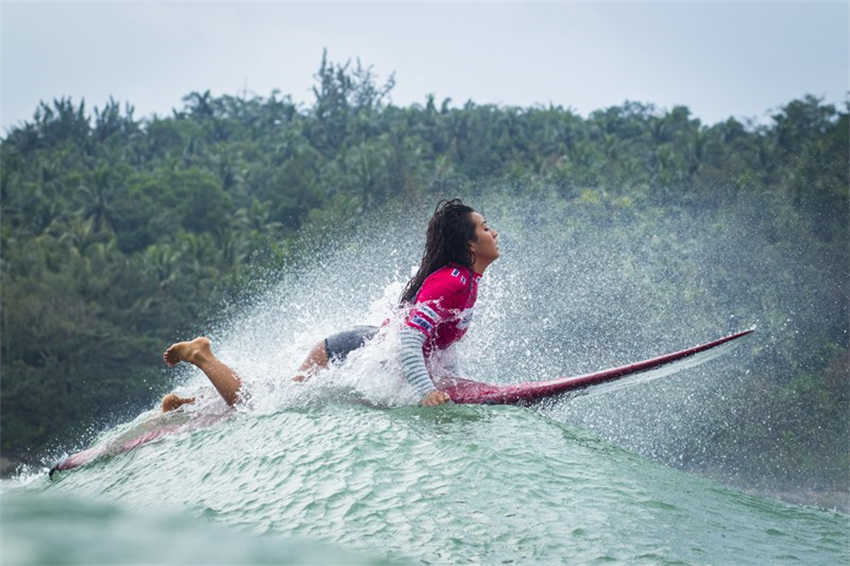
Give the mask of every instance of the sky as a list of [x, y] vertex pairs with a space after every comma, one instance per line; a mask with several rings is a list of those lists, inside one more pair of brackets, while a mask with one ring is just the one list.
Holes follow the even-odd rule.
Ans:
[[333, 63], [359, 59], [383, 81], [394, 71], [397, 84], [390, 95], [395, 105], [423, 104], [429, 92], [458, 106], [467, 101], [516, 106], [559, 104], [583, 115], [627, 100], [653, 103], [661, 110], [684, 104], [707, 125], [733, 117], [765, 122], [776, 108], [810, 93], [842, 106], [848, 95], [849, 3], [683, 2], [428, 3], [140, 2], [0, 2], [0, 133], [31, 118], [39, 102], [65, 96], [102, 108], [110, 97], [134, 105], [136, 118], [170, 114], [191, 91], [269, 96], [274, 88], [307, 106], [313, 102], [312, 88], [324, 48]]

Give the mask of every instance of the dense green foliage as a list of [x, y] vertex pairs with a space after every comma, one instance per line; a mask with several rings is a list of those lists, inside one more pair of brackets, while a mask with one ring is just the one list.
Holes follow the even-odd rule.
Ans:
[[192, 92], [171, 116], [136, 120], [131, 107], [111, 101], [90, 115], [84, 105], [65, 98], [40, 104], [32, 120], [12, 129], [0, 144], [2, 213], [2, 452], [16, 458], [33, 459], [51, 444], [149, 403], [168, 386], [157, 360], [164, 345], [204, 321], [225, 298], [244, 289], [255, 265], [278, 266], [298, 251], [291, 243], [307, 227], [335, 226], [395, 200], [459, 193], [466, 184], [489, 180], [521, 192], [543, 187], [563, 202], [579, 204], [601, 224], [629, 215], [657, 216], [685, 209], [705, 214], [718, 223], [728, 210], [756, 225], [769, 238], [775, 254], [805, 242], [806, 255], [798, 259], [829, 286], [817, 300], [830, 316], [806, 321], [805, 335], [787, 339], [789, 374], [760, 376], [753, 386], [783, 396], [798, 411], [828, 411], [836, 417], [831, 439], [847, 434], [848, 380], [848, 161], [848, 112], [809, 96], [781, 107], [768, 125], [745, 124], [733, 119], [705, 126], [681, 105], [665, 111], [631, 101], [581, 117], [565, 107], [502, 107], [468, 102], [459, 108], [429, 96], [424, 104], [401, 108], [388, 102], [393, 80], [379, 86], [369, 69], [323, 61], [316, 77], [315, 103], [306, 109], [279, 95], [245, 98]]

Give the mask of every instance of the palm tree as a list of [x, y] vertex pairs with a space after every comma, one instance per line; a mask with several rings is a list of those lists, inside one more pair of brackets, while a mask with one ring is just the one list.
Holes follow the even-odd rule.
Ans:
[[78, 186], [75, 200], [79, 201], [79, 207], [75, 213], [82, 217], [93, 221], [93, 228], [95, 232], [104, 231], [111, 234], [115, 234], [116, 219], [112, 204], [121, 189], [115, 179], [114, 170], [105, 165], [101, 165], [89, 178], [88, 182], [84, 182]]

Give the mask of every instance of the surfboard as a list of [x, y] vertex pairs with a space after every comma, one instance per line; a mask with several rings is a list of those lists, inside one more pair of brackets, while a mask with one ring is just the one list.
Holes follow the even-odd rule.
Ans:
[[[570, 377], [560, 377], [552, 380], [506, 384], [489, 383], [460, 378], [443, 379], [437, 385], [439, 389], [447, 393], [455, 404], [501, 404], [530, 405], [553, 397], [582, 394], [592, 390], [598, 391], [609, 390], [612, 385], [631, 385], [664, 376], [701, 363], [722, 353], [721, 347], [751, 333], [755, 330], [749, 329], [704, 344], [641, 361], [588, 374]], [[53, 478], [54, 473], [80, 467], [102, 457], [123, 453], [172, 433], [184, 432], [210, 425], [222, 419], [226, 414], [200, 415], [187, 422], [162, 425], [135, 435], [123, 435], [117, 440], [76, 453], [63, 459], [50, 469], [49, 476]]]
[[560, 377], [552, 380], [506, 384], [494, 384], [459, 378], [444, 379], [438, 385], [438, 389], [447, 393], [454, 403], [471, 404], [510, 404], [529, 405], [546, 399], [571, 393], [575, 395], [608, 386], [609, 391], [618, 382], [626, 385], [626, 378], [644, 375], [645, 379], [636, 379], [631, 383], [642, 382], [657, 378], [703, 362], [715, 356], [708, 353], [719, 355], [722, 351], [718, 348], [751, 333], [756, 329], [748, 329], [704, 344], [637, 362], [592, 373], [569, 377]]
[[137, 447], [154, 441], [167, 435], [190, 431], [216, 423], [228, 415], [230, 411], [222, 413], [195, 416], [187, 422], [175, 422], [156, 425], [151, 429], [126, 433], [122, 435], [117, 439], [73, 454], [62, 459], [49, 470], [49, 476], [52, 480], [56, 472], [69, 470], [86, 465], [98, 459], [130, 451]]

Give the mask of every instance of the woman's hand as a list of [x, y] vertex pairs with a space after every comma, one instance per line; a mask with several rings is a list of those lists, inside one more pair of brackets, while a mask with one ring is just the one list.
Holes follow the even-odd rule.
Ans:
[[420, 403], [422, 406], [426, 406], [428, 407], [440, 405], [451, 402], [449, 395], [444, 392], [437, 390], [433, 390], [424, 397]]

